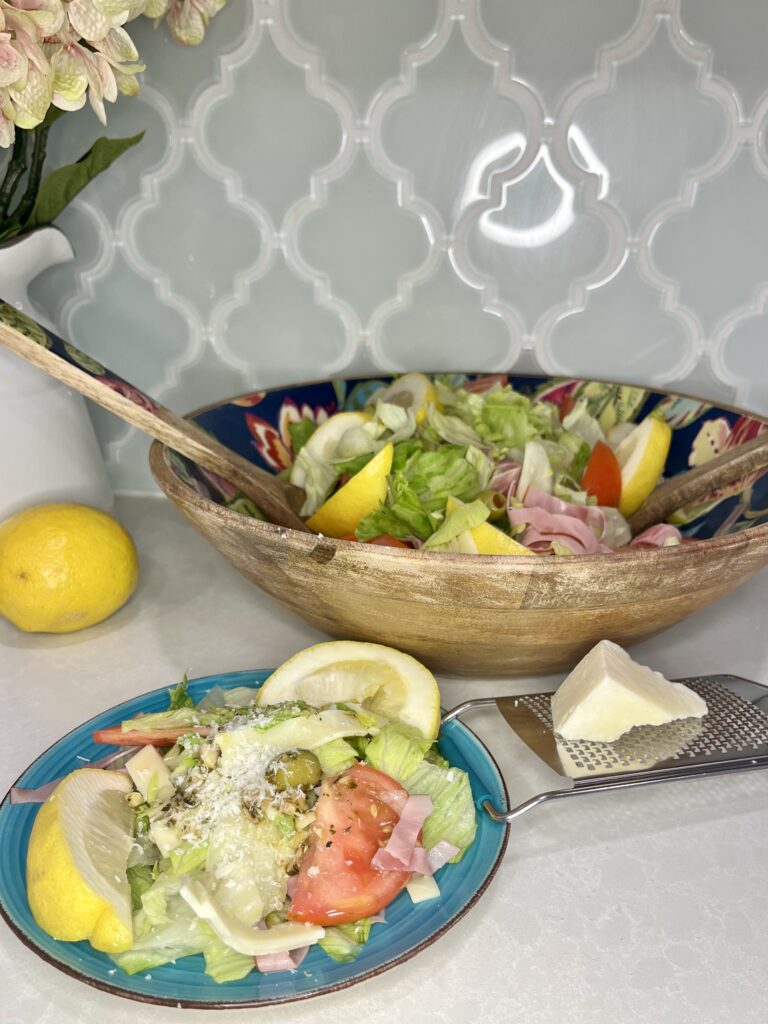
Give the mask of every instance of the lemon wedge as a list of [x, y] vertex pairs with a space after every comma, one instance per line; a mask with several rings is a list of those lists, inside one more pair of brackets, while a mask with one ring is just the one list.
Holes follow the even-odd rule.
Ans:
[[417, 426], [423, 423], [427, 416], [427, 406], [434, 405], [438, 410], [442, 410], [442, 406], [438, 401], [435, 389], [428, 377], [421, 373], [414, 372], [404, 374], [382, 391], [377, 392], [373, 397], [376, 401], [399, 405], [414, 412]]
[[258, 703], [263, 705], [293, 700], [302, 700], [315, 706], [338, 702], [350, 702], [362, 705], [371, 711], [397, 720], [417, 728], [428, 740], [437, 738], [440, 721], [440, 695], [436, 679], [425, 666], [409, 655], [384, 645], [353, 641], [330, 641], [307, 648], [287, 660], [268, 678], [259, 692]]
[[55, 939], [69, 941], [88, 939], [93, 947], [108, 954], [130, 949], [133, 939], [130, 889], [126, 873], [127, 859], [132, 843], [133, 813], [124, 796], [133, 789], [130, 779], [121, 773], [85, 768], [71, 773], [57, 787], [38, 812], [31, 833], [27, 858], [27, 890], [30, 908], [37, 924]]
[[[458, 538], [460, 552], [487, 555], [534, 555], [534, 552], [518, 542], [502, 531], [486, 521], [477, 526], [464, 531]], [[446, 504], [446, 514], [450, 514], [460, 503], [457, 499], [449, 497]]]
[[376, 509], [387, 496], [387, 478], [391, 468], [394, 449], [393, 443], [388, 443], [356, 474], [327, 500], [307, 521], [307, 526], [312, 530], [330, 537], [339, 538], [352, 534], [362, 519]]
[[626, 518], [634, 514], [654, 489], [664, 469], [672, 438], [671, 428], [665, 421], [653, 416], [648, 416], [617, 446], [615, 454], [621, 468], [622, 486], [619, 510]]
[[[333, 461], [343, 437], [348, 431], [363, 425], [372, 419], [372, 412], [357, 411], [336, 413], [317, 427], [306, 442], [303, 449], [313, 462], [329, 463]], [[295, 463], [291, 469], [290, 482], [297, 487], [304, 487], [306, 483], [306, 469], [299, 463]]]

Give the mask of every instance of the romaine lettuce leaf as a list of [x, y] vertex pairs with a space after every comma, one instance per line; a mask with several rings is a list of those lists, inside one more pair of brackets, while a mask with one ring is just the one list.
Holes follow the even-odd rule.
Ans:
[[316, 429], [317, 425], [310, 417], [304, 417], [300, 422], [288, 422], [288, 429], [291, 440], [291, 444], [294, 460]]
[[171, 711], [186, 707], [194, 707], [195, 703], [188, 691], [188, 680], [186, 672], [176, 687], [168, 689], [169, 697], [169, 705], [168, 710]]

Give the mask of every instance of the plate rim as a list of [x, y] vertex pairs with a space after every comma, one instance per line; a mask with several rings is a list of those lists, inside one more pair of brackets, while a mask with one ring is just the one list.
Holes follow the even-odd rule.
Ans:
[[[436, 942], [474, 907], [488, 888], [499, 869], [507, 850], [511, 828], [507, 821], [502, 827], [501, 842], [492, 864], [481, 884], [452, 918], [415, 946], [409, 948], [398, 956], [361, 974], [323, 987], [318, 990], [280, 996], [272, 999], [203, 1001], [166, 997], [131, 991], [109, 982], [94, 978], [55, 958], [32, 939], [12, 918], [0, 891], [0, 917], [23, 944], [43, 961], [63, 973], [93, 988], [132, 1002], [183, 1009], [206, 1010], [257, 1009], [320, 998], [372, 979], [409, 960]], [[31, 761], [10, 786], [0, 801], [0, 811], [11, 806], [11, 791], [29, 771], [59, 744], [111, 711], [115, 711], [127, 703], [153, 696], [167, 687], [159, 686], [129, 698], [99, 712], [74, 727], [54, 741]], [[469, 734], [487, 758], [498, 777], [506, 806], [509, 806], [509, 796], [504, 776], [495, 758], [487, 746], [473, 730], [463, 722], [457, 721], [456, 725]], [[241, 676], [251, 676], [255, 673], [274, 672], [274, 668], [252, 668], [197, 677], [187, 680], [190, 685], [217, 680], [210, 685], [220, 685], [222, 677], [236, 679]], [[264, 680], [257, 684], [257, 689], [263, 685]]]

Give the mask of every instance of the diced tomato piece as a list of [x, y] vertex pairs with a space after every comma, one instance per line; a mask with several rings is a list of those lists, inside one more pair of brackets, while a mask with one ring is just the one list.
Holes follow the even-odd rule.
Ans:
[[324, 925], [343, 924], [373, 915], [390, 903], [411, 879], [411, 873], [406, 871], [383, 871], [373, 867], [371, 862], [378, 850], [386, 844], [408, 796], [407, 791], [392, 778], [370, 766], [358, 764], [337, 776], [324, 782], [316, 806], [316, 816], [308, 851], [303, 858], [288, 917], [293, 920]]
[[562, 422], [565, 418], [574, 408], [575, 402], [574, 398], [572, 394], [566, 394], [563, 398], [559, 408], [560, 421]]
[[404, 540], [394, 537], [388, 534], [384, 534], [373, 538], [366, 542], [366, 543], [384, 546], [389, 546], [403, 548], [411, 548], [412, 546]]
[[613, 451], [605, 442], [598, 441], [595, 445], [585, 468], [581, 482], [581, 487], [590, 495], [596, 497], [599, 505], [617, 507], [620, 501], [622, 484], [621, 469]]
[[[371, 544], [412, 549], [412, 545], [405, 541], [387, 534], [381, 534], [365, 542]], [[354, 542], [359, 539], [353, 534], [343, 536], [341, 539]]]
[[508, 374], [493, 374], [484, 376], [470, 382], [466, 382], [460, 386], [464, 391], [481, 394], [493, 386], [498, 383], [504, 386], [508, 383]]
[[211, 731], [208, 726], [191, 726], [162, 730], [142, 732], [138, 731], [122, 731], [122, 726], [118, 725], [104, 729], [95, 731], [92, 738], [97, 743], [121, 746], [151, 745], [160, 746], [172, 746], [182, 736], [193, 732], [204, 737]]

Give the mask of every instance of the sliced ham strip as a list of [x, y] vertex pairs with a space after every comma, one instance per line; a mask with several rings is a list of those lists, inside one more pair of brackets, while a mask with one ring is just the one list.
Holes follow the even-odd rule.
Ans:
[[426, 873], [434, 874], [438, 869], [451, 860], [459, 853], [459, 847], [452, 843], [446, 840], [441, 840], [428, 850], [428, 862], [430, 870]]
[[534, 507], [541, 508], [554, 515], [566, 515], [579, 520], [589, 526], [593, 531], [598, 540], [602, 540], [606, 527], [606, 516], [602, 509], [595, 505], [581, 505], [565, 501], [542, 491], [534, 487], [530, 487], [527, 492], [524, 503], [526, 507]]
[[[33, 803], [38, 804], [43, 803], [66, 776], [63, 776], [37, 788], [12, 787], [9, 794], [10, 803], [16, 805]], [[93, 761], [83, 761], [80, 767], [85, 768], [106, 768], [114, 762], [120, 759], [126, 759], [141, 748], [137, 746], [132, 748], [125, 748]]]
[[399, 820], [392, 832], [386, 845], [377, 851], [371, 862], [372, 866], [383, 871], [417, 870], [409, 866], [424, 822], [433, 809], [432, 800], [427, 796], [409, 796], [402, 807]]
[[628, 547], [636, 550], [653, 549], [669, 545], [682, 543], [682, 536], [679, 530], [673, 525], [664, 523], [655, 525], [645, 530], [630, 541]]
[[509, 509], [508, 514], [510, 523], [513, 527], [521, 524], [527, 527], [521, 539], [522, 543], [534, 550], [540, 550], [556, 539], [575, 554], [589, 554], [608, 553], [613, 550], [600, 543], [592, 529], [580, 519], [569, 515], [553, 514], [540, 507]]
[[274, 953], [261, 955], [254, 958], [257, 969], [260, 973], [273, 973], [283, 971], [294, 971], [300, 966], [310, 947], [304, 946], [288, 952]]
[[489, 484], [490, 489], [506, 495], [515, 494], [519, 480], [522, 468], [520, 464], [513, 461], [509, 460], [500, 463], [496, 468], [494, 475]]

